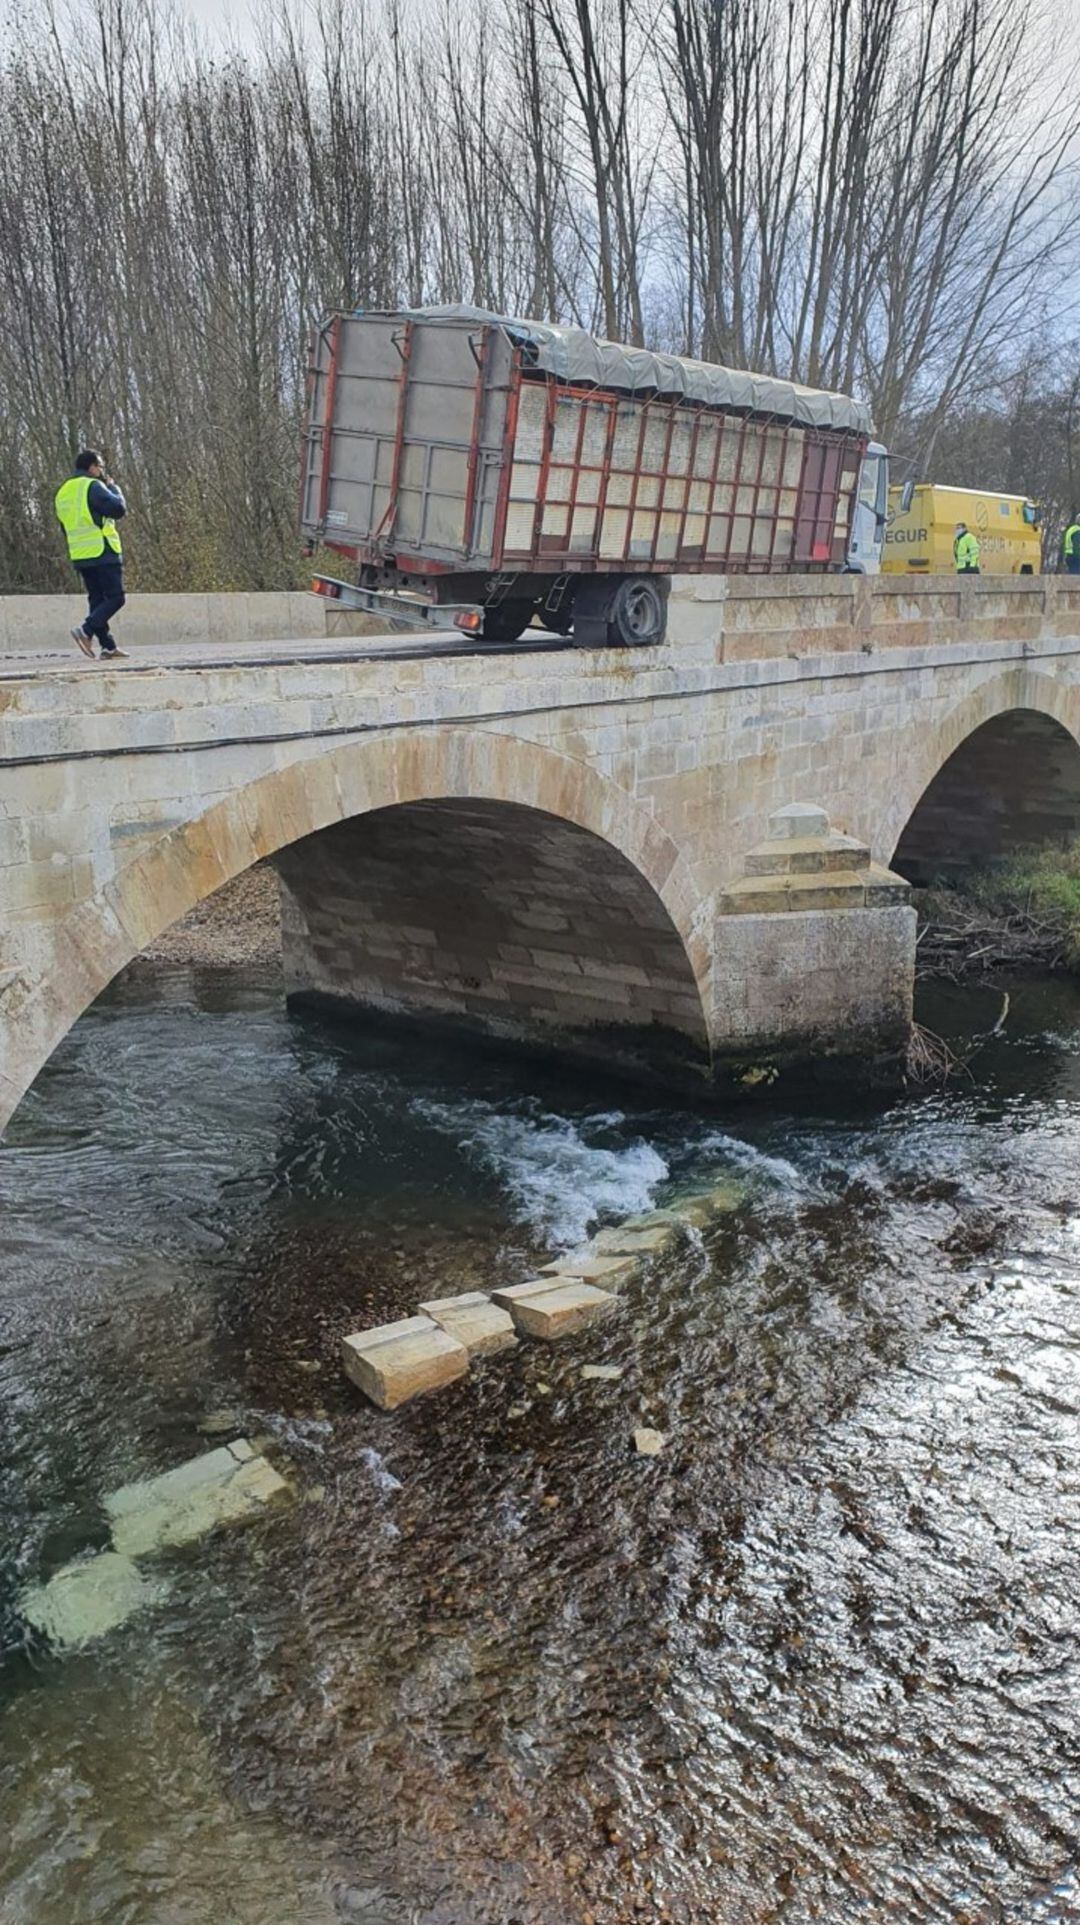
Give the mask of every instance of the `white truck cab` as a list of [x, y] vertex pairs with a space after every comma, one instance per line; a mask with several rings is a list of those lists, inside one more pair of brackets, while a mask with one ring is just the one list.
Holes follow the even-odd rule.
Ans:
[[881, 567], [888, 513], [889, 465], [888, 453], [884, 445], [872, 441], [868, 445], [861, 469], [845, 572], [869, 574], [879, 574]]

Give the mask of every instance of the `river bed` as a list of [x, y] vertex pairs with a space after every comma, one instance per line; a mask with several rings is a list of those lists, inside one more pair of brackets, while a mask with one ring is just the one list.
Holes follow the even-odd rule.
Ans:
[[[1067, 984], [1014, 986], [1007, 1026], [943, 1092], [764, 1099], [738, 1110], [683, 1109], [567, 1072], [284, 1014], [272, 971], [134, 972], [85, 1016], [42, 1077], [0, 1147], [0, 1715], [0, 1918], [4, 1925], [511, 1925], [917, 1921], [1043, 1925], [1080, 1918], [1080, 1431], [1080, 990]], [[738, 1203], [631, 1285], [616, 1319], [557, 1348], [529, 1345], [393, 1416], [371, 1410], [339, 1374], [340, 1333], [409, 1313], [422, 1298], [525, 1277], [536, 1260], [696, 1184], [727, 1182]], [[24, 1589], [107, 1539], [102, 1496], [207, 1448], [201, 1424], [225, 1410], [296, 1482], [293, 1506], [160, 1557], [158, 1601], [99, 1643], [61, 1653], [29, 1630], [19, 1607]], [[993, 1027], [1000, 999], [969, 990], [936, 1000], [933, 1022], [963, 1044]], [[629, 1438], [643, 1422], [669, 1439], [659, 1459], [635, 1458]], [[621, 1366], [619, 1382], [583, 1381], [583, 1362]]]

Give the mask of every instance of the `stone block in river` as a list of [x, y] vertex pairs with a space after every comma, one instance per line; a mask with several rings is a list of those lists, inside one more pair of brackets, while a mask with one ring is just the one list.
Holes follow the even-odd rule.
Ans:
[[492, 1354], [517, 1345], [517, 1339], [510, 1313], [492, 1302], [486, 1293], [477, 1291], [443, 1299], [431, 1300], [420, 1305], [421, 1313], [432, 1319], [441, 1329], [465, 1347], [470, 1356]]
[[114, 1549], [130, 1557], [189, 1542], [222, 1524], [242, 1520], [290, 1493], [287, 1482], [246, 1439], [242, 1439], [208, 1452], [157, 1477], [128, 1485], [106, 1497], [103, 1506], [111, 1519]]
[[540, 1276], [554, 1275], [575, 1278], [582, 1281], [614, 1288], [629, 1280], [637, 1268], [636, 1258], [628, 1255], [598, 1254], [591, 1249], [561, 1258], [541, 1267]]
[[545, 1276], [526, 1283], [493, 1292], [493, 1300], [509, 1311], [518, 1330], [527, 1335], [546, 1340], [554, 1340], [585, 1328], [615, 1307], [616, 1299], [608, 1292], [572, 1276]]
[[130, 1557], [111, 1551], [71, 1562], [54, 1573], [47, 1583], [27, 1589], [19, 1600], [23, 1617], [59, 1648], [78, 1649], [118, 1627], [140, 1609], [164, 1596], [164, 1585], [144, 1577]]
[[625, 1225], [611, 1226], [600, 1231], [592, 1240], [591, 1249], [599, 1256], [649, 1256], [661, 1252], [678, 1236], [679, 1226], [675, 1221], [661, 1220], [654, 1223], [645, 1222], [635, 1227]]
[[469, 1367], [469, 1352], [465, 1345], [427, 1316], [417, 1316], [346, 1336], [342, 1341], [342, 1364], [346, 1374], [380, 1409], [391, 1410], [422, 1392], [439, 1388], [466, 1374]]

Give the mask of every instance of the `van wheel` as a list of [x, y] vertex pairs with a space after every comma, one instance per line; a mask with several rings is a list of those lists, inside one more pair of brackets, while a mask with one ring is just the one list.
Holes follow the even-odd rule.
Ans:
[[509, 598], [485, 608], [483, 620], [483, 639], [501, 642], [514, 641], [522, 635], [532, 620], [536, 604], [529, 598]]

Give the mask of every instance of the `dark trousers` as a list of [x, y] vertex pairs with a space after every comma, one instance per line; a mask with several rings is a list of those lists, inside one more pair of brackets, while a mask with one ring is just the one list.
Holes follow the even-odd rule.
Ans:
[[1080, 555], [1076, 554], [1069, 554], [1065, 559], [1065, 570], [1071, 574], [1080, 574]]
[[110, 629], [111, 618], [124, 606], [126, 598], [123, 583], [123, 569], [121, 560], [104, 560], [80, 564], [79, 569], [88, 597], [88, 614], [83, 624], [86, 633], [97, 638], [103, 653], [107, 654], [115, 651], [117, 645]]

